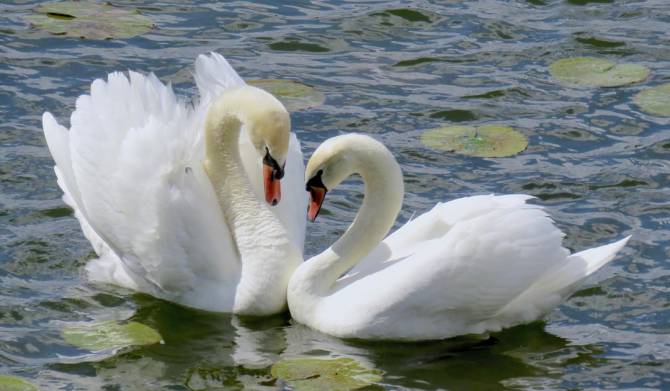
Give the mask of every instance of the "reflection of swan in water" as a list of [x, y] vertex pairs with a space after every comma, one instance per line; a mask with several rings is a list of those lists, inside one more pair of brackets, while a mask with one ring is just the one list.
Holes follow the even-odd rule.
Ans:
[[231, 323], [235, 330], [234, 344], [231, 356], [235, 364], [251, 368], [262, 368], [270, 366], [279, 360], [285, 358], [302, 357], [306, 355], [315, 355], [320, 358], [335, 357], [350, 357], [370, 367], [374, 367], [374, 363], [367, 358], [369, 352], [364, 346], [360, 347], [335, 337], [324, 334], [300, 324], [286, 325], [285, 318], [274, 317], [261, 321], [253, 319], [242, 319], [233, 315]]
[[231, 317], [231, 325], [235, 331], [233, 350], [231, 357], [236, 365], [252, 368], [264, 368], [270, 366], [279, 359], [280, 353], [286, 350], [285, 320], [283, 317], [263, 318], [262, 321], [254, 319], [243, 320], [236, 316]]
[[[210, 313], [194, 310], [140, 295], [137, 303], [138, 311], [131, 319], [155, 327], [165, 339], [166, 344], [141, 348], [140, 354], [154, 363], [143, 360], [138, 362], [136, 354], [116, 356], [105, 365], [104, 374], [106, 384], [119, 384], [122, 389], [144, 389], [140, 379], [126, 378], [113, 368], [127, 368], [137, 362], [164, 384], [183, 385], [186, 379], [192, 379], [194, 384], [210, 384], [211, 388], [222, 387], [224, 380], [249, 389], [264, 389], [261, 383], [269, 381], [269, 366], [282, 359], [307, 356], [323, 358], [330, 357], [350, 357], [368, 367], [383, 370], [388, 374], [383, 381], [394, 387], [426, 389], [444, 388], [449, 389], [502, 389], [501, 382], [514, 384], [515, 378], [530, 379], [534, 376], [542, 376], [542, 381], [550, 381], [545, 370], [561, 370], [563, 366], [590, 363], [599, 352], [597, 347], [589, 345], [574, 346], [562, 338], [544, 331], [544, 324], [538, 322], [492, 334], [491, 340], [471, 341], [461, 338], [421, 343], [395, 343], [365, 342], [344, 340], [324, 334], [299, 324], [289, 323], [286, 315], [258, 319]], [[97, 379], [90, 379], [90, 389], [102, 389], [102, 371]], [[51, 370], [50, 376], [66, 379], [68, 374]], [[134, 376], [139, 371], [127, 371]]]
[[383, 381], [394, 387], [425, 389], [443, 388], [448, 389], [502, 389], [501, 382], [508, 385], [532, 383], [533, 376], [541, 379], [543, 384], [551, 384], [550, 374], [564, 366], [591, 362], [599, 350], [594, 346], [571, 346], [567, 340], [546, 332], [544, 323], [537, 322], [508, 329], [485, 338], [473, 336], [461, 337], [438, 341], [388, 344], [390, 343], [345, 340], [324, 334], [298, 323], [283, 327], [264, 328], [259, 323], [249, 327], [249, 323], [233, 319], [231, 323], [236, 331], [232, 356], [236, 366], [255, 368], [271, 365], [279, 360], [300, 357], [324, 358], [349, 357], [366, 367], [382, 370], [387, 374]]
[[355, 359], [369, 367], [374, 368], [376, 364], [370, 358], [370, 353], [374, 351], [369, 349], [364, 345], [358, 345], [352, 342], [348, 341], [322, 333], [298, 323], [295, 323], [286, 329], [286, 336], [287, 346], [281, 357], [295, 357], [317, 354], [322, 357], [326, 356], [333, 357], [349, 357]]

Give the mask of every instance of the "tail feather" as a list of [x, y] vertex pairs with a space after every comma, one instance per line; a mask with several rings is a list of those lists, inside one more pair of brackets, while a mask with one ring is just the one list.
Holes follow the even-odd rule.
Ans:
[[547, 273], [520, 295], [504, 307], [498, 314], [503, 318], [508, 317], [514, 324], [518, 324], [520, 320], [529, 321], [536, 319], [552, 309], [577, 290], [583, 281], [613, 259], [616, 255], [626, 244], [631, 236], [628, 236], [616, 242], [583, 251], [570, 255], [560, 267]]
[[573, 293], [588, 276], [594, 273], [614, 258], [619, 251], [623, 248], [630, 238], [629, 236], [616, 242], [582, 251], [569, 256], [564, 264], [558, 269], [546, 275], [535, 285], [536, 289], [541, 289], [547, 293], [552, 294], [557, 294], [563, 299]]
[[625, 246], [631, 237], [630, 235], [618, 241], [598, 247], [585, 250], [574, 254], [567, 258], [578, 258], [586, 262], [585, 277], [591, 275], [613, 259], [618, 252]]

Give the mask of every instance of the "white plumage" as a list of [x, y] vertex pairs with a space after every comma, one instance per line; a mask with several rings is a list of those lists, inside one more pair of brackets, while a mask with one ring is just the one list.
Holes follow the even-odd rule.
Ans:
[[[86, 266], [92, 280], [113, 283], [197, 308], [218, 311], [250, 312], [235, 305], [237, 290], [244, 285], [241, 269], [246, 259], [240, 259], [236, 241], [263, 239], [236, 237], [229, 227], [217, 199], [217, 195], [205, 170], [204, 121], [210, 107], [221, 93], [246, 85], [222, 56], [212, 53], [197, 57], [195, 76], [201, 98], [194, 108], [179, 100], [170, 87], [163, 84], [153, 75], [110, 73], [106, 81], [99, 78], [92, 83], [90, 94], [78, 97], [69, 130], [58, 124], [50, 112], [43, 115], [43, 126], [48, 145], [56, 163], [56, 173], [67, 204], [73, 208], [83, 230], [99, 257]], [[272, 208], [264, 204], [260, 157], [243, 128], [239, 138], [239, 154], [253, 193], [246, 196], [259, 202], [257, 208], [268, 208], [284, 226], [276, 228], [285, 234], [301, 257], [304, 239], [306, 198], [302, 183], [304, 167], [299, 142], [291, 133], [283, 186], [283, 202]], [[291, 270], [297, 265], [293, 259], [267, 264]], [[248, 274], [246, 286], [261, 286], [266, 282], [252, 281]], [[277, 285], [286, 273], [277, 271]], [[269, 312], [280, 312], [282, 306]]]
[[345, 135], [326, 140], [308, 162], [306, 180], [318, 175], [327, 189], [331, 189], [352, 173], [360, 173], [365, 183], [365, 200], [354, 222], [341, 239], [328, 249], [299, 266], [289, 284], [289, 306], [294, 319], [323, 332], [345, 338], [413, 340], [440, 339], [460, 335], [493, 331], [538, 319], [575, 291], [582, 281], [612, 259], [629, 239], [570, 255], [562, 245], [563, 236], [542, 207], [525, 203], [530, 195], [485, 195], [466, 197], [443, 203], [406, 224], [383, 240], [400, 208], [403, 194], [402, 175], [394, 158], [381, 143], [363, 135]]

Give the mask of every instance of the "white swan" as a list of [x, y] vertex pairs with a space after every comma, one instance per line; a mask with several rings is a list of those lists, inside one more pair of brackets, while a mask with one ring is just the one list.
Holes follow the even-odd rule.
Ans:
[[573, 292], [582, 280], [612, 259], [629, 239], [570, 255], [561, 244], [563, 236], [540, 206], [526, 204], [527, 195], [473, 196], [438, 204], [432, 210], [409, 222], [379, 244], [391, 227], [401, 207], [403, 196], [403, 180], [400, 168], [393, 156], [382, 144], [367, 136], [351, 134], [332, 138], [322, 144], [308, 162], [305, 178], [311, 197], [309, 218], [315, 220], [326, 192], [354, 173], [360, 174], [365, 184], [365, 194], [362, 206], [353, 223], [342, 237], [327, 250], [300, 265], [291, 277], [288, 290], [289, 309], [294, 319], [322, 332], [344, 338], [409, 340], [441, 339], [466, 334], [498, 330], [537, 319]]
[[[69, 130], [58, 124], [50, 113], [43, 114], [43, 126], [48, 145], [56, 163], [55, 168], [65, 201], [73, 208], [83, 230], [99, 257], [86, 266], [90, 279], [119, 285], [189, 306], [207, 310], [257, 315], [280, 312], [286, 308], [286, 289], [291, 273], [302, 260], [307, 196], [302, 190], [304, 166], [298, 140], [290, 131], [289, 115], [281, 103], [267, 92], [245, 84], [221, 55], [213, 53], [197, 57], [195, 77], [200, 91], [200, 103], [191, 107], [178, 100], [171, 89], [152, 75], [110, 73], [106, 81], [99, 79], [92, 82], [90, 95], [79, 96]], [[264, 202], [277, 203], [280, 195], [279, 182], [285, 165], [283, 202], [271, 208]]]

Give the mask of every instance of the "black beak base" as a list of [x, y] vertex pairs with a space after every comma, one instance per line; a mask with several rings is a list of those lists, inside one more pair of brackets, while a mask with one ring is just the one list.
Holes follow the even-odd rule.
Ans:
[[268, 148], [266, 146], [266, 153], [263, 159], [263, 164], [268, 166], [272, 168], [273, 179], [278, 180], [282, 179], [285, 173], [284, 173], [285, 164], [280, 167], [278, 163], [271, 155]]
[[306, 186], [306, 191], [310, 192], [312, 187], [313, 188], [321, 188], [325, 190], [325, 191], [329, 191], [323, 183], [322, 178], [323, 170], [319, 170], [316, 174], [307, 181]]

